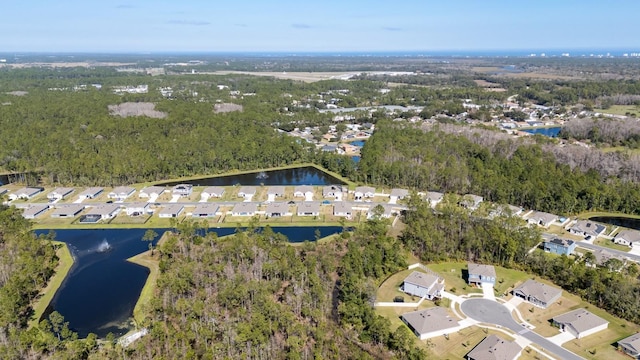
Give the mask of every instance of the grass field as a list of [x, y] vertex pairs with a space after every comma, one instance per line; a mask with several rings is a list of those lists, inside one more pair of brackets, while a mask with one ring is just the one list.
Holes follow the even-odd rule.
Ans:
[[73, 264], [73, 258], [66, 244], [62, 242], [54, 241], [52, 242], [57, 248], [56, 253], [59, 259], [59, 261], [54, 274], [50, 279], [46, 287], [41, 290], [40, 294], [41, 294], [33, 305], [34, 314], [29, 323], [29, 327], [31, 327], [38, 324], [42, 316], [46, 310], [54, 296], [66, 277]]
[[640, 115], [640, 106], [634, 105], [614, 105], [607, 109], [594, 109], [594, 112], [616, 115], [625, 115], [628, 113], [633, 114]]

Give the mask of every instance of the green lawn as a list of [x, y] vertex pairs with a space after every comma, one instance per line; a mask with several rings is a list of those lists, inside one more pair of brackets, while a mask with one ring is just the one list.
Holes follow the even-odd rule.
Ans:
[[437, 273], [445, 279], [445, 289], [450, 292], [459, 295], [474, 293], [482, 293], [481, 289], [468, 285], [463, 277], [463, 268], [466, 273], [467, 266], [467, 262], [444, 262], [446, 263], [431, 264], [427, 264], [428, 268]]
[[625, 115], [628, 113], [640, 115], [640, 106], [634, 105], [614, 105], [607, 109], [594, 109], [594, 112], [617, 115]]
[[599, 238], [595, 239], [597, 240], [594, 240], [594, 244], [597, 245], [625, 252], [627, 252], [631, 249], [629, 247], [624, 245], [616, 244], [611, 240]]
[[73, 264], [73, 258], [65, 242], [51, 241], [57, 248], [56, 253], [59, 259], [59, 262], [54, 274], [50, 279], [45, 288], [41, 289], [41, 294], [33, 305], [34, 314], [29, 323], [29, 327], [31, 327], [38, 324], [42, 316], [46, 310], [54, 296], [66, 277]]

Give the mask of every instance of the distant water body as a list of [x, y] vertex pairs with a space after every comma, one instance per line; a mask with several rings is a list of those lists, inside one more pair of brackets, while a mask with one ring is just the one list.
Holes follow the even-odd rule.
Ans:
[[547, 128], [537, 128], [522, 130], [522, 131], [533, 134], [537, 134], [542, 135], [553, 138], [557, 137], [561, 130], [561, 127], [549, 127]]

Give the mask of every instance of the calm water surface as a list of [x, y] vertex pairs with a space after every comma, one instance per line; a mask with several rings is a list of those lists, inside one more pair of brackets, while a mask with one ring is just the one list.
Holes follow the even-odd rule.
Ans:
[[640, 230], [640, 219], [621, 217], [617, 217], [600, 216], [596, 217], [592, 217], [588, 219], [597, 222], [604, 223], [617, 226], [638, 230]]
[[561, 131], [561, 127], [551, 127], [547, 128], [538, 128], [522, 130], [522, 131], [533, 134], [538, 134], [543, 135], [549, 137], [557, 137], [560, 131]]
[[[64, 282], [52, 301], [50, 308], [61, 313], [69, 323], [71, 328], [84, 337], [89, 333], [95, 333], [102, 338], [111, 332], [118, 336], [126, 333], [130, 327], [129, 320], [149, 272], [147, 268], [125, 261], [127, 259], [148, 249], [148, 243], [141, 241], [146, 229], [88, 229], [86, 230], [55, 230], [56, 239], [67, 243], [74, 257], [75, 263]], [[291, 242], [314, 241], [317, 228], [320, 232], [320, 236], [324, 237], [342, 231], [341, 227], [272, 227], [273, 231], [286, 235]], [[208, 230], [222, 236], [234, 233], [234, 228], [216, 228]], [[38, 230], [35, 234], [48, 233], [50, 230]], [[153, 229], [160, 235], [165, 229]]]
[[184, 181], [172, 182], [167, 182], [160, 185], [173, 186], [184, 183], [196, 186], [231, 186], [239, 184], [244, 185], [319, 185], [344, 184], [342, 181], [320, 170], [313, 167], [296, 168], [268, 171], [215, 177]]

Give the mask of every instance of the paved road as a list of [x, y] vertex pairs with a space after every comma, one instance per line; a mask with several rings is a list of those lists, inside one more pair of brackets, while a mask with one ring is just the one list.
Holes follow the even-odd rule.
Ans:
[[548, 352], [563, 360], [583, 360], [583, 358], [555, 344], [518, 323], [513, 318], [510, 312], [506, 307], [499, 303], [491, 300], [483, 299], [468, 299], [461, 303], [461, 311], [467, 316], [478, 321], [498, 325], [509, 329], [538, 345]]
[[[610, 248], [597, 245], [584, 241], [578, 241], [576, 246], [586, 249], [594, 251], [601, 250], [623, 257], [635, 262], [640, 263], [640, 256], [627, 252], [617, 250]], [[543, 239], [548, 240], [558, 237], [559, 236], [547, 233], [542, 234]]]

